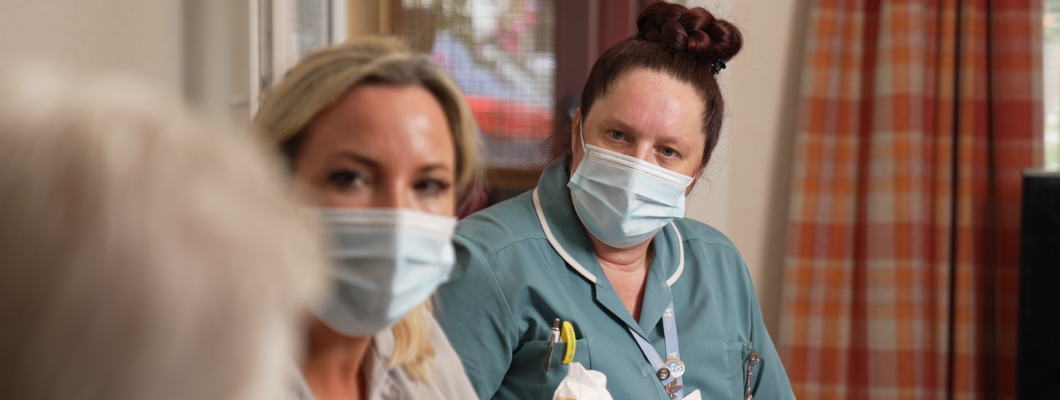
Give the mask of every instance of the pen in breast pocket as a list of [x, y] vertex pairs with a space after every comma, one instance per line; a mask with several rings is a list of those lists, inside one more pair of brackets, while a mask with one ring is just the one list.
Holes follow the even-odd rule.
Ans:
[[[756, 365], [760, 361], [759, 354], [756, 350], [752, 348], [750, 352], [747, 364], [746, 391], [746, 400], [753, 400], [753, 397], [751, 393], [752, 385], [752, 367]], [[749, 341], [748, 345], [750, 348], [751, 344]]]
[[554, 326], [552, 328], [549, 336], [548, 343], [546, 361], [545, 372], [549, 371], [552, 359], [555, 342], [556, 343], [560, 341], [560, 319], [556, 318], [554, 322]]

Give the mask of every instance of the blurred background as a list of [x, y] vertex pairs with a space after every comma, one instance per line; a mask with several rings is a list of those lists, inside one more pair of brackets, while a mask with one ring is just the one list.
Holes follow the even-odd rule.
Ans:
[[[803, 398], [954, 398], [1012, 398], [1014, 383], [979, 384], [992, 367], [974, 370], [970, 389], [962, 389], [953, 366], [961, 363], [958, 328], [963, 246], [970, 246], [969, 270], [979, 281], [969, 298], [987, 298], [980, 315], [1015, 311], [1015, 297], [996, 299], [1008, 289], [986, 290], [998, 273], [1016, 275], [1021, 168], [1060, 166], [1060, 0], [978, 2], [757, 0], [677, 1], [706, 8], [744, 30], [744, 48], [719, 76], [729, 106], [722, 141], [704, 178], [688, 201], [687, 217], [710, 224], [730, 237], [746, 259], [769, 331], [782, 348], [797, 394]], [[547, 161], [543, 142], [557, 130], [567, 130], [583, 84], [596, 57], [613, 44], [635, 34], [635, 16], [647, 0], [8, 0], [0, 2], [0, 64], [31, 59], [49, 60], [84, 72], [131, 73], [181, 94], [201, 112], [222, 123], [246, 127], [260, 95], [305, 53], [358, 34], [400, 35], [452, 75], [464, 91], [485, 137], [490, 202], [500, 201], [532, 188]], [[885, 232], [916, 244], [928, 241], [946, 254], [916, 253], [910, 258], [929, 261], [913, 273], [951, 283], [947, 286], [896, 287], [894, 275], [873, 284], [873, 248], [892, 261], [905, 257], [901, 245], [873, 236], [882, 214], [898, 225], [924, 223], [925, 238], [892, 229]], [[914, 169], [914, 178], [946, 173], [941, 198], [929, 181], [909, 205], [939, 212], [907, 220], [879, 210], [904, 209], [899, 195], [881, 203], [876, 179], [887, 171], [904, 171], [902, 164]], [[963, 177], [964, 168], [976, 169], [975, 156], [964, 166], [960, 141], [938, 140], [931, 132], [966, 132], [984, 141], [976, 149], [1024, 148], [1008, 166], [1018, 172]], [[901, 343], [918, 340], [920, 327], [900, 328], [878, 340], [870, 316], [920, 304], [946, 315], [922, 323], [943, 325], [942, 334], [932, 329], [916, 346]], [[877, 150], [906, 155], [887, 132], [909, 132], [928, 146], [922, 152], [956, 157], [956, 167], [936, 167], [938, 159], [881, 164]], [[907, 362], [926, 367], [910, 371], [889, 352], [895, 371], [873, 372], [869, 366], [850, 361], [880, 349], [887, 351], [933, 348], [940, 352]], [[1003, 192], [984, 182], [986, 205], [960, 214], [964, 180], [1002, 183]], [[1005, 219], [996, 234], [1013, 234], [1017, 243], [986, 255], [977, 255], [998, 237], [971, 221], [982, 216]], [[833, 306], [842, 317], [815, 324], [809, 310]], [[857, 293], [879, 293], [883, 286], [891, 309], [873, 308], [873, 296], [859, 302]], [[850, 204], [849, 213], [807, 227], [805, 216], [847, 211], [842, 204]], [[960, 51], [981, 47], [992, 49], [965, 64]], [[986, 169], [1012, 159], [1010, 153], [982, 158]], [[951, 234], [966, 226], [978, 233], [966, 242]], [[977, 120], [1007, 107], [1025, 112]], [[1016, 132], [1021, 141], [1015, 145], [994, 132]], [[854, 139], [850, 152], [827, 153]], [[918, 128], [880, 124], [912, 120]], [[992, 329], [973, 324], [972, 332], [986, 335]], [[997, 346], [1015, 351], [1015, 337]], [[994, 43], [978, 27], [997, 37], [1016, 31]], [[843, 163], [861, 167], [860, 172], [844, 172]], [[980, 102], [964, 108], [962, 94]], [[1015, 204], [995, 212], [989, 204]], [[941, 214], [953, 215], [951, 222], [938, 223]], [[1014, 319], [1001, 330], [1015, 332]], [[1016, 118], [1018, 127], [998, 124]], [[909, 102], [891, 100], [912, 93]], [[952, 113], [952, 121], [932, 116]], [[867, 370], [864, 376], [845, 370]]]
[[[138, 75], [170, 90], [182, 92], [190, 104], [218, 121], [246, 127], [258, 95], [306, 52], [353, 35], [400, 34], [452, 74], [466, 94], [483, 131], [487, 152], [491, 201], [498, 201], [534, 187], [539, 171], [548, 161], [541, 143], [556, 129], [570, 130], [570, 117], [593, 61], [608, 47], [635, 34], [635, 16], [646, 0], [572, 1], [538, 0], [178, 0], [0, 1], [0, 63], [29, 59], [47, 59], [88, 73], [121, 72]], [[721, 75], [730, 109], [724, 135], [706, 176], [689, 200], [688, 217], [703, 221], [726, 233], [743, 252], [761, 294], [767, 325], [777, 330], [787, 201], [801, 51], [806, 21], [806, 1], [755, 1], [728, 2], [683, 1], [687, 5], [708, 7], [720, 17], [733, 21], [745, 31], [746, 47]]]

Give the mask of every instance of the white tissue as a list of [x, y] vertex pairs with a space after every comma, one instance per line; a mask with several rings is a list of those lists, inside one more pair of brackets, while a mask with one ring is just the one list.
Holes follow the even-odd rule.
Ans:
[[606, 388], [607, 377], [601, 372], [586, 369], [578, 362], [573, 362], [568, 365], [568, 373], [554, 393], [553, 400], [613, 400]]

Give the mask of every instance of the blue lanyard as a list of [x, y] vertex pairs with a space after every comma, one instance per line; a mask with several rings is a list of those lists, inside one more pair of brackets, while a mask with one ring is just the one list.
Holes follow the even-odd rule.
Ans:
[[667, 390], [673, 399], [683, 399], [683, 381], [681, 377], [684, 372], [684, 366], [680, 359], [673, 302], [671, 302], [663, 314], [664, 335], [667, 359], [663, 360], [648, 340], [629, 327], [627, 327], [639, 346], [642, 352], [658, 375], [664, 368], [668, 371], [664, 380], [660, 375], [655, 376], [660, 379], [664, 389], [673, 388], [677, 390]]

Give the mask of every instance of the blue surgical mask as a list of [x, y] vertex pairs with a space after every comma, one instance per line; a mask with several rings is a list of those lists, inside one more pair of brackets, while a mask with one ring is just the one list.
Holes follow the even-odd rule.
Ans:
[[580, 220], [590, 233], [605, 244], [618, 248], [627, 248], [641, 243], [651, 238], [673, 219], [684, 217], [685, 191], [693, 178], [632, 157], [590, 145], [584, 145], [585, 155], [567, 185], [571, 190], [574, 207]]
[[324, 303], [316, 311], [316, 316], [329, 327], [345, 335], [361, 337], [372, 335], [398, 322], [412, 310], [426, 301], [441, 284], [448, 280], [455, 260], [452, 238], [456, 223], [455, 218], [402, 209], [336, 209], [314, 210], [331, 236], [331, 257], [335, 265], [332, 271], [332, 288]]

